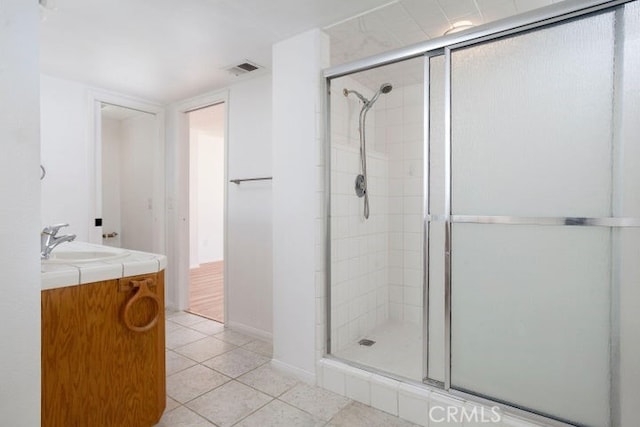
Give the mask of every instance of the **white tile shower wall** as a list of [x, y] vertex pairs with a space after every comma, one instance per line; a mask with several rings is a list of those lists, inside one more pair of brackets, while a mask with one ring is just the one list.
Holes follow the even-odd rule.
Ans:
[[337, 351], [359, 339], [371, 329], [388, 319], [387, 271], [386, 192], [384, 183], [386, 179], [386, 160], [380, 155], [373, 153], [368, 155], [368, 167], [371, 214], [368, 220], [363, 219], [363, 201], [354, 195], [353, 183], [357, 174], [358, 152], [350, 147], [340, 147], [333, 145], [332, 150], [333, 159], [346, 158], [355, 160], [356, 166], [350, 170], [332, 168], [332, 226], [331, 230], [332, 252], [332, 324], [333, 350]]
[[389, 259], [389, 317], [393, 320], [397, 320], [420, 324], [422, 319], [423, 223], [423, 83], [396, 88], [385, 97], [380, 98], [375, 108], [376, 120], [375, 134], [377, 147], [386, 147], [388, 158], [388, 197], [389, 215], [388, 219], [389, 231], [388, 241]]
[[[344, 86], [370, 97], [372, 92], [350, 78], [340, 80], [332, 92], [331, 101], [332, 126], [331, 131], [331, 221], [331, 233], [332, 351], [339, 351], [361, 338], [371, 329], [387, 320], [388, 316], [387, 260], [388, 232], [388, 201], [387, 196], [388, 162], [386, 153], [378, 151], [378, 147], [372, 144], [367, 149], [368, 188], [370, 200], [370, 217], [366, 221], [363, 216], [364, 199], [356, 197], [354, 186], [355, 178], [361, 171], [359, 134], [358, 129], [361, 104], [355, 96], [344, 97], [342, 90]], [[367, 117], [367, 142], [375, 140], [375, 114], [372, 110]]]

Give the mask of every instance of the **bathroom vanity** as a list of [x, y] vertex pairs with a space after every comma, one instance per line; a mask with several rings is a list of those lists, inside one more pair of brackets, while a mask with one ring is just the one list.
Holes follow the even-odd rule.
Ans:
[[52, 253], [51, 259], [42, 263], [42, 426], [150, 427], [156, 424], [162, 415], [166, 404], [165, 376], [164, 269], [166, 265], [166, 256], [74, 242], [60, 247]]

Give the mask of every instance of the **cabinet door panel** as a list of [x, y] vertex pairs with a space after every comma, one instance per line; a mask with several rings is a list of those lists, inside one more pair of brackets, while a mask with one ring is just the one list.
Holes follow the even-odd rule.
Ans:
[[164, 277], [162, 273], [133, 277], [140, 281], [148, 278], [149, 289], [158, 297], [158, 307], [149, 297], [138, 301], [130, 309], [132, 321], [141, 324], [158, 315], [157, 324], [146, 332], [135, 332], [129, 329], [123, 321], [124, 307], [138, 290], [121, 286], [121, 280], [112, 280], [42, 291], [42, 426], [137, 426], [152, 426], [159, 420], [165, 405], [164, 293]]

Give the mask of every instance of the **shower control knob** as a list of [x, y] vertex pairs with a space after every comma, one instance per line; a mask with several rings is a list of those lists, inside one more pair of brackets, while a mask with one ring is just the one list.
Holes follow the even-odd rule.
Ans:
[[355, 184], [355, 191], [356, 193], [359, 198], [364, 197], [365, 194], [367, 189], [366, 188], [366, 181], [365, 176], [361, 174], [356, 177]]

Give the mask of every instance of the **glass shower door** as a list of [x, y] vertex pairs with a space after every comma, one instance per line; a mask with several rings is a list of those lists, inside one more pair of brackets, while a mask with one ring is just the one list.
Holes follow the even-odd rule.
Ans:
[[609, 12], [479, 44], [445, 50], [445, 59], [450, 61], [450, 138], [445, 162], [449, 162], [450, 225], [450, 388], [580, 425], [606, 426], [610, 424], [612, 276], [615, 216], [614, 123], [615, 12]]

